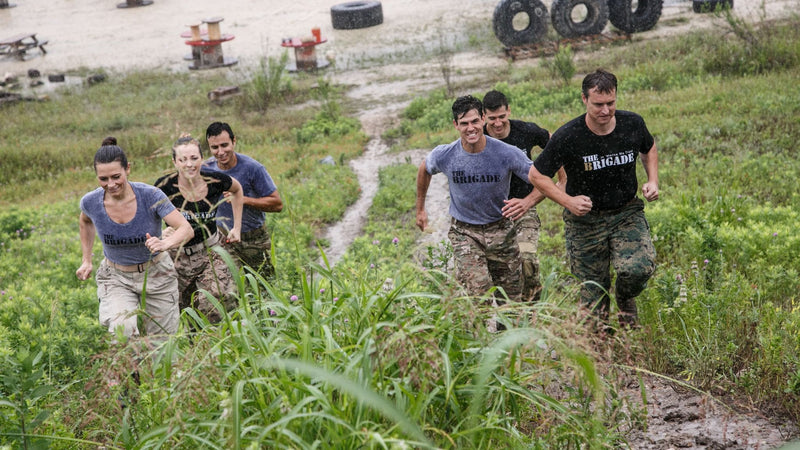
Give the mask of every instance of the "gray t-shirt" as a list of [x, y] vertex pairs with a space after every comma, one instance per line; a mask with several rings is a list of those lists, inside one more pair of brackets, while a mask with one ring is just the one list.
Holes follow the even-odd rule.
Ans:
[[[237, 163], [231, 170], [220, 169], [215, 158], [211, 158], [205, 163], [205, 167], [228, 175], [236, 179], [241, 184], [244, 197], [259, 198], [269, 196], [278, 189], [264, 166], [256, 160], [240, 153], [236, 153]], [[243, 209], [241, 233], [245, 233], [261, 227], [265, 221], [265, 213], [257, 209], [244, 205]], [[217, 219], [217, 225], [227, 230], [233, 229], [233, 218], [232, 207], [229, 202], [223, 202], [218, 206]]]
[[144, 263], [151, 260], [154, 256], [145, 245], [147, 232], [154, 237], [161, 237], [162, 218], [171, 213], [175, 208], [160, 189], [140, 182], [129, 182], [136, 197], [137, 207], [136, 214], [132, 220], [123, 224], [114, 222], [108, 215], [103, 205], [104, 191], [101, 187], [84, 195], [80, 202], [80, 207], [83, 213], [91, 219], [102, 243], [104, 256], [110, 261], [122, 265], [132, 265]]
[[480, 225], [495, 222], [503, 218], [501, 211], [508, 196], [511, 177], [515, 173], [519, 178], [527, 179], [532, 162], [526, 155], [517, 148], [490, 137], [486, 135], [486, 147], [479, 153], [468, 153], [463, 149], [460, 139], [446, 145], [437, 146], [426, 158], [426, 168], [429, 174], [444, 173], [448, 179], [451, 198], [449, 212], [457, 220], [471, 224]]

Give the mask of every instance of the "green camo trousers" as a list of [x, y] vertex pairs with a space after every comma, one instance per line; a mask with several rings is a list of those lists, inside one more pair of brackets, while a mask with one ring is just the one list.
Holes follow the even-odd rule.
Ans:
[[644, 204], [641, 199], [635, 198], [630, 202], [618, 210], [591, 212], [583, 216], [575, 216], [566, 209], [563, 214], [565, 225], [565, 238], [571, 271], [582, 283], [581, 300], [584, 305], [593, 309], [603, 320], [608, 317], [610, 303], [608, 292], [611, 287], [611, 278], [610, 270], [612, 266], [616, 274], [615, 292], [617, 305], [621, 313], [620, 320], [624, 323], [635, 323], [637, 312], [635, 299], [644, 289], [655, 268], [655, 250], [650, 237], [649, 226], [644, 215]]
[[467, 290], [471, 296], [482, 296], [493, 286], [502, 286], [510, 300], [518, 300], [521, 292], [519, 249], [517, 245], [514, 227], [510, 220], [504, 219], [489, 225], [471, 225], [452, 219], [448, 235], [453, 248], [457, 279]]
[[271, 252], [271, 240], [269, 234], [263, 225], [261, 227], [242, 234], [240, 242], [234, 243], [224, 243], [223, 246], [241, 265], [247, 265], [267, 279], [273, 278], [275, 273], [270, 254]]

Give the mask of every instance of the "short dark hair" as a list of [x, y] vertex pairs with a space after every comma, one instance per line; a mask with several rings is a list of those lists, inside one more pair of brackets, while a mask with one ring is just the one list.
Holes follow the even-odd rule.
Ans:
[[[124, 169], [128, 169], [128, 161], [125, 153], [122, 148], [116, 145], [103, 145], [96, 152], [93, 163], [95, 171], [98, 164], [106, 164], [118, 161]], [[102, 141], [106, 143], [106, 140]]]
[[452, 107], [453, 120], [457, 122], [460, 117], [462, 117], [471, 110], [476, 109], [480, 116], [484, 116], [484, 110], [482, 102], [478, 99], [470, 95], [466, 95], [457, 98], [453, 104]]
[[235, 140], [234, 134], [229, 124], [224, 122], [214, 122], [209, 125], [206, 131], [206, 139], [213, 136], [219, 136], [224, 130], [228, 133], [231, 140]]
[[198, 140], [192, 137], [191, 134], [183, 133], [174, 143], [172, 146], [172, 156], [173, 162], [176, 158], [176, 148], [180, 146], [192, 144], [197, 146], [201, 157], [203, 157], [203, 151]]
[[489, 90], [483, 98], [483, 105], [486, 111], [493, 111], [498, 109], [502, 107], [508, 107], [509, 105], [507, 97], [502, 92], [495, 90]]
[[590, 89], [596, 88], [598, 93], [607, 94], [617, 90], [617, 79], [615, 75], [602, 69], [598, 69], [593, 72], [586, 75], [583, 80], [582, 87], [582, 93], [584, 97], [588, 98]]

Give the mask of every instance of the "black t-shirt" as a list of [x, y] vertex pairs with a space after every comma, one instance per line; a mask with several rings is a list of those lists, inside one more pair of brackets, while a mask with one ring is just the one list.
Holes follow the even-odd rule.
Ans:
[[[538, 146], [543, 149], [547, 144], [549, 139], [549, 131], [540, 127], [536, 124], [531, 122], [526, 122], [512, 119], [510, 122], [510, 131], [508, 136], [501, 140], [522, 150], [530, 160], [532, 157], [531, 152], [533, 147]], [[524, 180], [515, 175], [511, 178], [509, 198], [524, 198], [534, 189], [527, 179]], [[486, 134], [486, 129], [484, 126], [484, 131]]]
[[203, 242], [206, 238], [215, 234], [217, 230], [216, 219], [217, 205], [223, 197], [223, 192], [229, 190], [232, 184], [232, 178], [226, 174], [209, 170], [201, 170], [201, 175], [208, 185], [208, 191], [206, 197], [200, 201], [192, 202], [186, 200], [181, 193], [178, 186], [178, 177], [177, 173], [166, 175], [156, 181], [155, 186], [161, 189], [167, 196], [171, 202], [183, 215], [189, 222], [195, 233], [194, 237], [184, 245], [193, 245]]
[[615, 129], [609, 135], [599, 136], [590, 131], [585, 121], [585, 114], [573, 119], [556, 131], [543, 151], [533, 163], [539, 172], [548, 176], [554, 176], [559, 167], [563, 166], [567, 174], [566, 193], [572, 196], [587, 195], [593, 203], [593, 210], [608, 210], [622, 207], [636, 196], [638, 188], [636, 173], [636, 162], [638, 153], [648, 153], [654, 144], [654, 140], [641, 116], [632, 112], [618, 110], [615, 115], [616, 119]]

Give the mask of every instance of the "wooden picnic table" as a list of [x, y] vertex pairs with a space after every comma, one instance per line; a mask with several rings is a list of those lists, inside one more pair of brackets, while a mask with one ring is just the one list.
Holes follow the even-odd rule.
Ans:
[[47, 54], [44, 46], [48, 42], [37, 39], [36, 33], [24, 33], [10, 37], [0, 40], [0, 55], [14, 56], [21, 60], [25, 57], [27, 50], [33, 49], [38, 47], [43, 54]]

